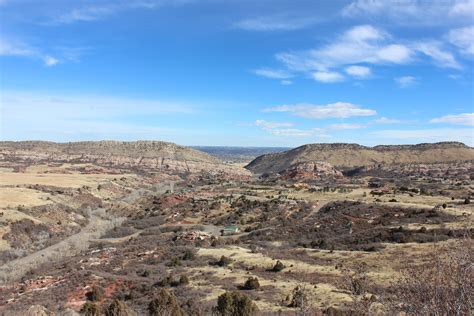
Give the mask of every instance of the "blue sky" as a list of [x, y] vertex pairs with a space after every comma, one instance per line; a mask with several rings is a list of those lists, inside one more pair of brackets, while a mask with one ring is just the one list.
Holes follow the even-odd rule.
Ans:
[[70, 141], [110, 139], [125, 140], [151, 139], [170, 141], [185, 145], [290, 146], [322, 142], [354, 142], [366, 145], [414, 143], [454, 140], [474, 145], [474, 0], [346, 0], [321, 1], [277, 0], [78, 0], [0, 0], [0, 139]]

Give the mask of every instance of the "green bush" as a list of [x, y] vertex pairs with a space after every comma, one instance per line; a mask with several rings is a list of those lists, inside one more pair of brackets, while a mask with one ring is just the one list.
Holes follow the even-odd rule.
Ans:
[[181, 264], [181, 262], [179, 258], [177, 257], [172, 257], [170, 261], [167, 264], [167, 266], [173, 267], [176, 266], [180, 266]]
[[189, 278], [185, 275], [181, 275], [179, 279], [179, 284], [181, 285], [185, 285], [189, 284]]
[[222, 255], [220, 259], [217, 263], [217, 265], [222, 266], [220, 267], [226, 266], [232, 263], [233, 261], [232, 259], [223, 255]]
[[291, 303], [290, 303], [289, 307], [298, 308], [303, 308], [307, 305], [308, 301], [308, 296], [304, 288], [300, 286], [296, 286], [293, 290]]
[[285, 266], [281, 261], [277, 260], [276, 264], [275, 264], [271, 270], [271, 271], [275, 272], [279, 272], [283, 270], [285, 267]]
[[164, 315], [175, 316], [184, 316], [182, 309], [181, 309], [175, 296], [173, 293], [165, 289], [160, 289], [158, 292], [150, 302], [148, 306], [148, 311], [150, 316], [160, 316]]
[[254, 290], [259, 288], [260, 286], [258, 279], [259, 278], [249, 277], [244, 284], [243, 289], [248, 290]]
[[86, 293], [86, 296], [87, 300], [92, 301], [101, 301], [103, 297], [104, 293], [104, 289], [99, 286], [93, 286], [91, 290], [90, 291]]
[[105, 312], [105, 316], [136, 316], [137, 314], [127, 306], [125, 302], [115, 299], [107, 308]]
[[88, 316], [100, 316], [101, 314], [101, 308], [99, 303], [89, 302], [91, 301], [84, 303], [80, 311], [83, 315]]
[[185, 260], [194, 260], [196, 257], [195, 252], [191, 249], [186, 249], [182, 259]]
[[217, 306], [213, 309], [217, 315], [226, 316], [249, 316], [258, 314], [258, 309], [256, 305], [252, 301], [249, 297], [236, 291], [226, 292], [218, 297]]

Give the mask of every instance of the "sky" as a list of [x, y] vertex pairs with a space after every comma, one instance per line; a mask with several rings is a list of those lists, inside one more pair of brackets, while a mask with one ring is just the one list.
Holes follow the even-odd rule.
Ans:
[[407, 144], [443, 141], [459, 141], [474, 146], [474, 0], [211, 0], [0, 0], [0, 140], [46, 140], [63, 142], [89, 140], [164, 140], [186, 145], [247, 146], [297, 146], [309, 143], [357, 143], [369, 146], [381, 144]]

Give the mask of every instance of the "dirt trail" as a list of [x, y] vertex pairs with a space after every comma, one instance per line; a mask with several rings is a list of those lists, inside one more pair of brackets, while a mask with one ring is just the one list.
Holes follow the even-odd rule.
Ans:
[[[13, 260], [1, 266], [0, 267], [0, 285], [17, 280], [24, 276], [27, 272], [43, 264], [48, 263], [55, 262], [64, 257], [72, 256], [88, 249], [92, 242], [96, 241], [109, 230], [121, 225], [126, 218], [122, 217], [115, 217], [102, 208], [89, 212], [89, 223], [79, 232], [57, 243], [39, 251], [30, 254], [24, 257]], [[121, 201], [131, 203], [135, 202], [139, 197], [146, 193], [144, 189], [138, 189], [133, 191], [127, 196], [121, 199]], [[156, 185], [153, 195], [164, 194], [170, 186], [169, 182], [160, 185]]]
[[105, 209], [98, 209], [91, 212], [89, 223], [78, 233], [71, 236], [51, 246], [23, 257], [11, 261], [5, 264], [0, 267], [0, 284], [4, 284], [19, 279], [29, 271], [43, 264], [56, 261], [63, 257], [75, 255], [88, 248], [92, 240], [99, 238], [107, 231], [121, 224], [125, 218], [114, 218], [106, 217]]

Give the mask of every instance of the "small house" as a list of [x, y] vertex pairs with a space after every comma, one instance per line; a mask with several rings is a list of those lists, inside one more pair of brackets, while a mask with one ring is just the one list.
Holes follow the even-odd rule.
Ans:
[[236, 234], [240, 232], [240, 230], [238, 226], [225, 226], [221, 231], [222, 236], [227, 235], [231, 235]]

